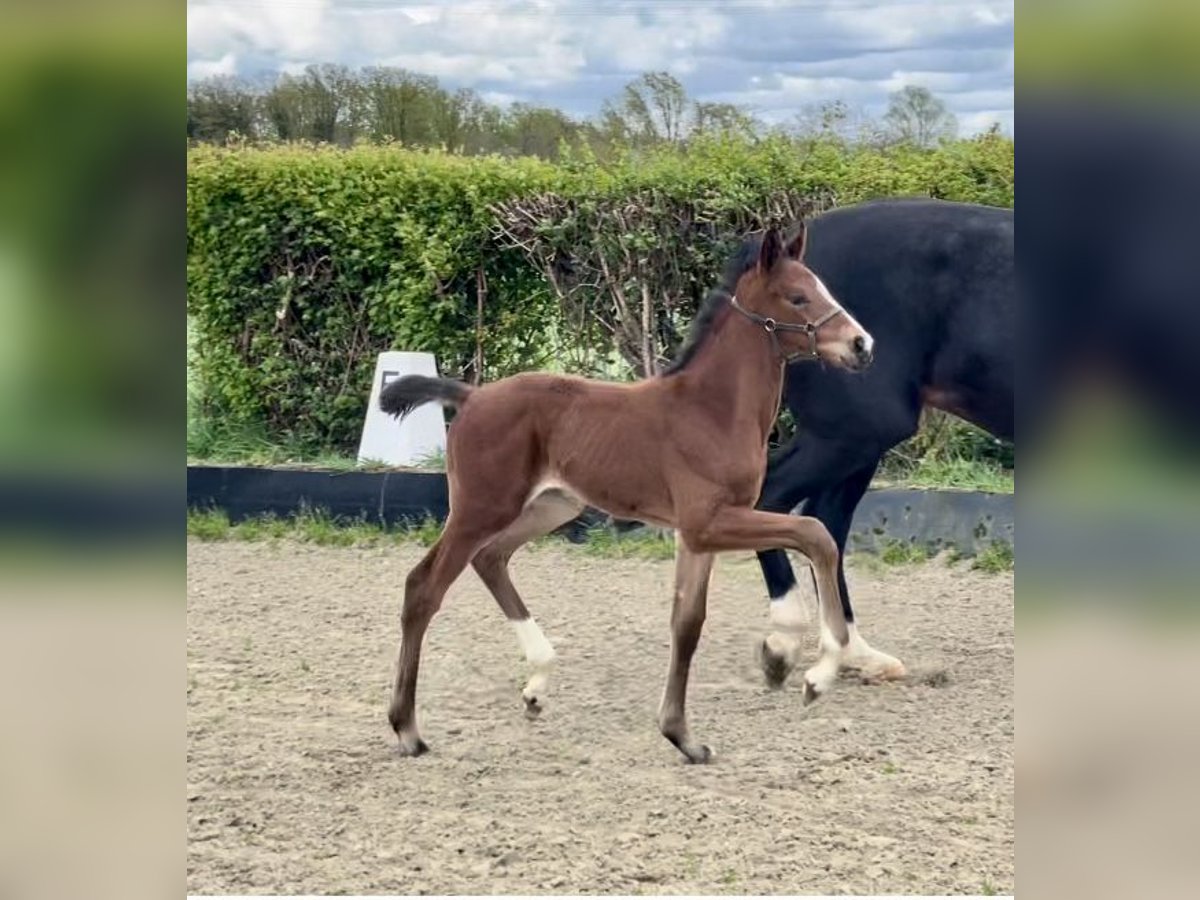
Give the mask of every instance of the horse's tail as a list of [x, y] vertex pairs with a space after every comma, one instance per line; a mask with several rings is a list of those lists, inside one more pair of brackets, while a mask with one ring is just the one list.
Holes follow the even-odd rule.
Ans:
[[450, 379], [408, 374], [389, 383], [381, 392], [379, 404], [382, 411], [402, 419], [418, 407], [429, 402], [438, 402], [444, 406], [461, 407], [474, 390], [473, 386]]

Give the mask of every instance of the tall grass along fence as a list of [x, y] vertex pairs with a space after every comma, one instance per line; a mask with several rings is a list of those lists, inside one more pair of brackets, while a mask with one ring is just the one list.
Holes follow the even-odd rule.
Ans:
[[268, 436], [333, 449], [351, 449], [357, 441], [376, 353], [392, 348], [431, 351], [445, 374], [473, 381], [493, 379], [536, 367], [614, 377], [650, 374], [675, 350], [697, 305], [743, 233], [829, 207], [885, 196], [915, 195], [1007, 206], [1013, 203], [1013, 144], [991, 134], [934, 149], [848, 147], [835, 143], [715, 138], [677, 149], [633, 153], [605, 166], [584, 155], [566, 155], [558, 164], [367, 146], [343, 150], [300, 146], [190, 149], [187, 174], [188, 294], [197, 417], [255, 426]]

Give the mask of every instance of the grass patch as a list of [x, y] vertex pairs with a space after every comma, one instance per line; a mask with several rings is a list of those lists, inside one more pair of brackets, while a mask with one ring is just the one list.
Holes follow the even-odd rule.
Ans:
[[1013, 548], [1010, 544], [1002, 541], [994, 541], [979, 551], [972, 562], [971, 568], [980, 571], [991, 574], [999, 574], [1013, 571], [1015, 567], [1015, 556]]
[[[231, 540], [257, 542], [287, 539], [322, 546], [358, 547], [408, 543], [429, 547], [441, 536], [443, 524], [430, 518], [391, 529], [360, 520], [337, 520], [322, 510], [305, 510], [293, 517], [281, 518], [268, 515], [249, 518], [232, 525], [224, 511], [189, 509], [187, 513], [187, 535], [205, 541]], [[606, 558], [662, 560], [673, 560], [675, 552], [673, 534], [648, 530], [638, 530], [622, 535], [609, 527], [598, 526], [589, 531], [587, 541], [578, 547], [578, 552]], [[561, 536], [548, 535], [527, 545], [533, 548], [557, 547], [573, 548]]]
[[400, 530], [406, 540], [415, 542], [425, 547], [430, 547], [437, 541], [441, 534], [443, 528], [443, 524], [431, 518], [427, 518], [418, 523], [410, 523]]
[[224, 540], [230, 537], [231, 526], [228, 517], [222, 510], [189, 510], [187, 516], [187, 535], [203, 541], [213, 541]]
[[910, 542], [897, 540], [890, 540], [883, 544], [879, 557], [880, 561], [887, 565], [905, 565], [926, 562], [929, 557], [928, 550], [922, 545]]
[[920, 427], [912, 437], [888, 451], [881, 464], [876, 483], [923, 488], [946, 488], [1008, 493], [1014, 492], [1015, 453], [1011, 443], [998, 440], [980, 429], [942, 411], [927, 409], [922, 413]]
[[187, 429], [187, 456], [189, 462], [232, 464], [255, 466], [271, 466], [294, 464], [304, 464], [341, 471], [361, 468], [355, 458], [328, 448], [322, 448], [290, 436], [268, 435], [263, 427], [201, 416], [189, 410]]
[[[222, 510], [189, 509], [187, 513], [187, 536], [203, 541], [222, 541], [271, 542], [287, 539], [319, 546], [365, 547], [411, 543], [430, 547], [441, 535], [443, 524], [431, 518], [390, 528], [361, 520], [338, 520], [322, 510], [305, 510], [293, 517], [257, 516], [233, 524]], [[556, 547], [600, 558], [669, 561], [675, 558], [674, 534], [651, 529], [637, 529], [624, 533], [602, 524], [590, 529], [583, 544], [573, 545], [557, 534], [544, 536], [526, 545], [533, 549]], [[923, 545], [893, 539], [882, 545], [878, 553], [856, 551], [848, 555], [847, 560], [853, 567], [880, 575], [886, 567], [918, 564], [928, 561], [929, 553]], [[1014, 555], [1012, 546], [998, 540], [981, 549], [971, 563], [971, 568], [991, 574], [1010, 572], [1014, 570]], [[950, 552], [946, 557], [957, 559], [956, 553]]]
[[289, 539], [321, 546], [373, 546], [409, 542], [430, 546], [441, 534], [441, 524], [431, 519], [394, 528], [385, 528], [380, 525], [360, 520], [336, 520], [323, 510], [305, 510], [293, 517], [282, 518], [269, 515], [248, 518], [232, 525], [226, 514], [218, 510], [187, 510], [187, 536], [206, 541], [233, 540], [255, 542]]
[[994, 493], [1013, 493], [1015, 489], [1015, 470], [1005, 468], [993, 461], [965, 458], [936, 459], [922, 458], [905, 465], [894, 465], [886, 467], [872, 484], [877, 487], [906, 487], [928, 489], [947, 489], [970, 490]]
[[623, 534], [608, 526], [597, 526], [588, 530], [587, 539], [579, 548], [586, 554], [608, 558], [663, 560], [672, 560], [675, 556], [675, 542], [672, 534], [649, 529], [639, 529]]
[[412, 464], [413, 468], [441, 471], [445, 471], [446, 467], [446, 456], [443, 451], [439, 450], [418, 457]]

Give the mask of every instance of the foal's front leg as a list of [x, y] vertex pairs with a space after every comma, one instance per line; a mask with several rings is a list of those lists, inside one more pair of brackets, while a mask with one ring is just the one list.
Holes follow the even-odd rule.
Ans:
[[739, 507], [727, 507], [712, 513], [700, 526], [683, 532], [682, 536], [693, 551], [710, 553], [738, 550], [790, 549], [805, 555], [812, 564], [817, 586], [821, 617], [821, 657], [805, 674], [804, 704], [812, 703], [831, 686], [836, 677], [839, 663], [849, 639], [849, 632], [842, 607], [836, 577], [838, 547], [827, 529], [818, 519], [765, 512]]
[[692, 740], [687, 723], [685, 710], [687, 685], [691, 661], [700, 637], [706, 614], [707, 590], [713, 563], [713, 554], [693, 552], [677, 534], [676, 543], [676, 579], [671, 621], [672, 629], [672, 648], [667, 681], [659, 712], [659, 724], [662, 734], [693, 763], [707, 763], [712, 755], [708, 746]]

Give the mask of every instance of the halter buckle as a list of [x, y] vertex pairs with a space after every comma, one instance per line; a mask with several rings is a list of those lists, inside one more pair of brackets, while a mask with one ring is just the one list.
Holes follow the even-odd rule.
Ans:
[[768, 317], [763, 320], [762, 325], [765, 331], [769, 334], [774, 334], [777, 329], [777, 323], [775, 319]]

